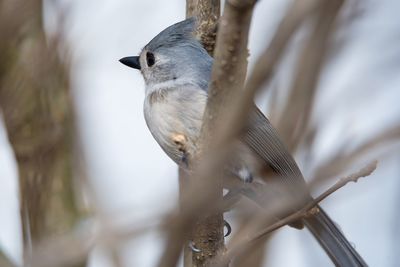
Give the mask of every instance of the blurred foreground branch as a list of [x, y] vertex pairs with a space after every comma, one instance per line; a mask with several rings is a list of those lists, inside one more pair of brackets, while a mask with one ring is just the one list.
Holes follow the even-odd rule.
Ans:
[[292, 214], [270, 226], [266, 229], [252, 237], [250, 241], [254, 241], [259, 238], [270, 233], [275, 230], [283, 226], [287, 225], [311, 214], [318, 212], [314, 210], [319, 203], [332, 194], [350, 182], [357, 182], [360, 178], [369, 176], [374, 172], [377, 166], [377, 160], [371, 162], [357, 172], [341, 178], [331, 187], [305, 206], [300, 210]]
[[[198, 142], [198, 152], [194, 157], [196, 162], [203, 161], [205, 155], [212, 155], [209, 150], [215, 143], [214, 136], [209, 135], [215, 131], [208, 131], [216, 126], [216, 122], [222, 120], [222, 114], [228, 110], [221, 108], [229, 102], [236, 89], [242, 88], [246, 73], [246, 66], [248, 33], [252, 11], [255, 1], [247, 1], [242, 5], [234, 5], [230, 1], [226, 1], [225, 9], [218, 35], [218, 41], [216, 51], [209, 97], [204, 117], [201, 136]], [[190, 189], [184, 190], [181, 203], [184, 203], [181, 216], [177, 218], [177, 226], [170, 230], [167, 242], [173, 246], [173, 250], [168, 245], [160, 262], [160, 266], [169, 266], [175, 264], [177, 259], [177, 242], [182, 243], [182, 237], [176, 236], [177, 230], [185, 232], [192, 228], [196, 217], [208, 217], [204, 221], [200, 221], [193, 230], [193, 235], [194, 244], [202, 251], [193, 257], [193, 265], [198, 266], [208, 266], [209, 262], [223, 249], [223, 217], [221, 211], [217, 214], [209, 214], [210, 211], [202, 212], [210, 202], [218, 202], [222, 200], [222, 185], [221, 168], [203, 168], [205, 164], [190, 167], [195, 169], [192, 179], [194, 181]], [[217, 3], [213, 0], [210, 4]], [[192, 5], [188, 5], [189, 11]], [[195, 187], [197, 192], [193, 194]], [[207, 194], [207, 199], [203, 198]]]
[[314, 16], [310, 16], [310, 19], [313, 19], [312, 30], [304, 44], [297, 63], [295, 76], [291, 86], [290, 92], [283, 110], [281, 119], [277, 127], [281, 137], [288, 147], [289, 151], [294, 151], [299, 143], [301, 137], [303, 137], [308, 126], [311, 111], [314, 104], [314, 99], [320, 75], [323, 69], [325, 59], [329, 46], [336, 18], [343, 4], [344, 0], [332, 0], [318, 6]]
[[350, 152], [346, 153], [345, 147], [335, 154], [333, 158], [324, 164], [321, 164], [316, 170], [314, 176], [315, 178], [311, 181], [310, 186], [311, 188], [317, 186], [315, 185], [341, 172], [347, 168], [357, 160], [366, 155], [370, 151], [376, 150], [386, 144], [389, 144], [399, 140], [400, 138], [400, 125], [397, 124], [383, 131], [365, 142]]
[[0, 248], [0, 266], [3, 267], [15, 267], [15, 266], [8, 258], [1, 250]]
[[[188, 248], [188, 244], [185, 245], [184, 254], [184, 263], [185, 267], [194, 266], [202, 266], [206, 264], [208, 259], [215, 257], [217, 252], [224, 248], [224, 239], [223, 232], [224, 222], [222, 213], [217, 213], [204, 217], [200, 215], [192, 230], [191, 239], [192, 244], [197, 247], [200, 253], [192, 251]], [[196, 17], [196, 35], [201, 41], [204, 47], [211, 56], [213, 55], [216, 41], [217, 25], [220, 14], [220, 0], [186, 0], [186, 17]], [[187, 192], [185, 192], [187, 183], [184, 179], [190, 179], [190, 176], [181, 171], [180, 178], [181, 197]], [[222, 186], [220, 185], [215, 188], [216, 197], [222, 197]], [[185, 208], [185, 204], [184, 197], [182, 197], [181, 205], [184, 210]]]
[[[332, 21], [337, 13], [331, 11], [325, 17], [320, 1], [312, 0], [305, 1], [299, 0], [292, 2], [271, 43], [258, 60], [254, 69], [245, 85], [247, 62], [247, 43], [249, 27], [255, 0], [238, 1], [227, 0], [219, 29], [217, 43], [215, 43], [216, 25], [220, 10], [219, 1], [187, 0], [187, 16], [197, 16], [199, 23], [198, 34], [210, 55], [216, 46], [209, 101], [206, 109], [196, 162], [199, 166], [191, 166], [191, 173], [181, 173], [181, 213], [176, 209], [165, 216], [165, 220], [159, 225], [150, 227], [164, 229], [167, 234], [164, 250], [158, 266], [176, 266], [182, 247], [188, 239], [192, 239], [198, 251], [191, 257], [185, 257], [185, 266], [227, 266], [232, 259], [236, 258], [235, 266], [254, 266], [262, 263], [265, 241], [261, 238], [282, 226], [297, 221], [313, 212], [316, 205], [325, 198], [349, 182], [370, 174], [376, 167], [375, 161], [358, 172], [341, 179], [327, 191], [301, 209], [271, 225], [264, 223], [271, 219], [269, 215], [253, 213], [249, 216], [247, 224], [252, 231], [251, 238], [243, 234], [242, 227], [238, 231], [242, 236], [233, 241], [226, 252], [224, 245], [222, 207], [222, 169], [231, 151], [232, 144], [241, 130], [253, 105], [254, 95], [268, 83], [280, 61], [287, 44], [304, 21], [316, 14], [319, 22], [307, 43], [301, 61], [308, 59], [308, 55], [316, 56], [305, 67], [309, 72], [299, 69], [295, 84], [300, 87], [299, 91], [313, 95], [325, 51], [326, 41]], [[0, 35], [5, 42], [0, 43], [3, 52], [0, 70], [0, 101], [10, 138], [17, 157], [21, 178], [22, 211], [25, 246], [49, 236], [60, 237], [60, 233], [69, 232], [37, 254], [35, 260], [31, 261], [32, 266], [83, 266], [88, 254], [95, 244], [107, 244], [110, 251], [117, 251], [119, 242], [134, 238], [148, 231], [142, 228], [122, 233], [105, 228], [99, 233], [88, 233], [75, 238], [70, 231], [80, 214], [75, 203], [71, 178], [72, 117], [68, 89], [68, 75], [67, 66], [60, 62], [58, 40], [46, 40], [39, 18], [42, 9], [38, 1], [31, 1], [37, 4], [31, 17], [35, 17], [38, 21], [32, 25], [15, 15], [17, 10], [27, 10], [17, 5], [12, 16], [7, 15], [14, 26], [5, 27], [0, 23]], [[299, 100], [292, 93], [290, 104], [300, 101], [301, 105], [289, 111], [302, 116], [306, 123], [311, 111], [312, 97]], [[287, 133], [292, 134], [294, 125], [290, 124]], [[262, 231], [256, 231], [256, 224], [262, 225]], [[356, 154], [363, 153], [368, 146], [358, 150]], [[10, 33], [10, 27], [17, 33], [17, 37]], [[398, 127], [391, 136], [398, 136]], [[273, 207], [284, 211], [286, 206]], [[251, 258], [255, 249], [257, 259]], [[0, 22], [7, 21], [3, 15]]]
[[[232, 108], [232, 98], [237, 92], [243, 88], [244, 82], [246, 75], [248, 50], [247, 50], [248, 36], [253, 8], [256, 1], [243, 1], [241, 5], [235, 5], [229, 0], [225, 2], [224, 12], [221, 18], [216, 47], [214, 54], [214, 61], [212, 72], [211, 82], [209, 86], [209, 95], [206, 108], [203, 117], [203, 122], [200, 137], [197, 143], [197, 154], [194, 158], [194, 162], [198, 162], [202, 161], [202, 157], [209, 155], [210, 149], [221, 145], [221, 143], [218, 135], [221, 123], [226, 115]], [[222, 253], [224, 246], [224, 242], [223, 229], [224, 225], [222, 211], [206, 219], [206, 222], [198, 224], [194, 230], [194, 243], [201, 251], [193, 256], [195, 266], [209, 266], [209, 261], [216, 257], [218, 253]], [[223, 167], [212, 174], [213, 179], [208, 178], [209, 187], [207, 191], [204, 191], [208, 198], [216, 200], [218, 204], [222, 201], [223, 189], [222, 181], [223, 179]]]
[[[271, 44], [258, 61], [253, 72], [250, 76], [245, 91], [239, 90], [244, 80], [247, 52], [247, 41], [248, 25], [240, 22], [250, 23], [251, 11], [256, 1], [247, 1], [239, 3], [235, 1], [227, 1], [224, 13], [231, 9], [236, 10], [233, 16], [226, 15], [226, 17], [235, 20], [228, 20], [220, 25], [218, 35], [222, 34], [224, 28], [232, 30], [234, 25], [238, 28], [236, 33], [228, 37], [229, 45], [225, 44], [218, 36], [217, 41], [221, 44], [220, 59], [218, 52], [219, 45], [217, 42], [216, 58], [214, 65], [208, 105], [204, 116], [204, 121], [200, 143], [204, 143], [205, 151], [199, 150], [200, 155], [208, 155], [208, 157], [202, 157], [196, 167], [192, 176], [193, 183], [185, 191], [181, 203], [186, 203], [179, 216], [168, 219], [173, 221], [168, 231], [166, 247], [160, 261], [159, 266], [175, 266], [178, 256], [178, 251], [186, 235], [194, 225], [196, 215], [210, 213], [210, 203], [218, 206], [218, 195], [209, 192], [222, 192], [222, 188], [218, 183], [220, 179], [215, 179], [215, 174], [220, 173], [221, 167], [225, 165], [225, 161], [229, 154], [231, 144], [239, 134], [247, 118], [248, 113], [253, 104], [253, 96], [271, 76], [275, 65], [279, 60], [289, 40], [300, 24], [316, 6], [316, 1], [309, 1], [303, 5], [302, 1], [296, 1], [290, 8], [287, 15], [282, 22]], [[221, 91], [211, 89], [221, 81]], [[214, 129], [216, 118], [222, 123]], [[232, 90], [224, 89], [225, 85], [233, 86]], [[224, 57], [233, 53], [239, 53], [238, 56]], [[208, 141], [203, 142], [205, 138], [210, 138], [212, 146]], [[223, 106], [230, 107], [236, 108], [229, 110]], [[207, 194], [207, 200], [203, 197]], [[212, 128], [211, 132], [207, 130]]]
[[[7, 2], [1, 1], [2, 11], [2, 25], [0, 34], [2, 42], [2, 54], [0, 84], [0, 106], [3, 112], [9, 138], [17, 160], [20, 179], [21, 213], [26, 260], [29, 260], [29, 254], [33, 246], [44, 239], [62, 234], [71, 230], [79, 217], [79, 211], [75, 201], [74, 187], [72, 179], [72, 114], [69, 90], [69, 74], [66, 62], [61, 62], [59, 57], [61, 37], [49, 38], [45, 36], [42, 19], [42, 1], [17, 1]], [[12, 34], [9, 34], [9, 28], [14, 26]], [[21, 9], [25, 15], [21, 16]]]
[[[317, 205], [326, 198], [350, 182], [357, 182], [359, 178], [370, 176], [377, 166], [377, 160], [371, 162], [357, 172], [341, 178], [331, 187], [299, 210], [294, 212], [287, 216], [272, 224], [265, 229], [255, 232], [254, 224], [246, 230], [242, 229], [243, 233], [238, 233], [237, 237], [233, 237], [233, 241], [228, 247], [227, 251], [217, 260], [217, 264], [214, 266], [222, 266], [231, 261], [235, 256], [240, 255], [241, 251], [250, 247], [254, 244], [258, 244], [262, 239], [276, 230], [284, 226], [300, 220], [305, 217], [311, 216], [319, 211]], [[294, 203], [282, 203], [280, 207], [274, 207], [283, 210]], [[254, 217], [253, 220], [256, 221], [265, 216], [258, 217], [260, 218]]]

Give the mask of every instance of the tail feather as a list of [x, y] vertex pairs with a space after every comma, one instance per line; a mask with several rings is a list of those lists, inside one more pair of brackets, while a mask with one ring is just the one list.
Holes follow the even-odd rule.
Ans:
[[324, 211], [319, 207], [319, 212], [315, 216], [311, 216], [304, 219], [304, 223], [310, 231], [315, 237], [331, 259], [336, 266], [350, 267], [361, 266], [368, 266], [352, 245], [348, 241], [340, 230]]

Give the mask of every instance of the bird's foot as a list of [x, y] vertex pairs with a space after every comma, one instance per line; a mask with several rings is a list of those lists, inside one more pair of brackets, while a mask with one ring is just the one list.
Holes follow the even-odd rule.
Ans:
[[[188, 245], [188, 246], [192, 251], [192, 252], [196, 253], [200, 253], [201, 251], [202, 250], [196, 247], [194, 242], [192, 241], [190, 241]], [[226, 237], [230, 235], [232, 231], [232, 229], [229, 223], [225, 220], [224, 221], [224, 227], [226, 227], [227, 231], [224, 235], [224, 237]]]
[[231, 234], [232, 230], [232, 228], [229, 223], [225, 220], [224, 221], [224, 227], [226, 227], [227, 231], [224, 236], [225, 237], [229, 236]]

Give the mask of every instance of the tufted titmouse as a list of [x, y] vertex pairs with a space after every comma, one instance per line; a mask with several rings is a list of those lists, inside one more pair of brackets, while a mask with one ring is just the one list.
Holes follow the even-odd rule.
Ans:
[[[120, 62], [130, 67], [140, 70], [145, 80], [145, 90], [144, 113], [147, 125], [155, 139], [165, 152], [178, 164], [182, 166], [186, 163], [187, 157], [196, 151], [196, 142], [200, 132], [203, 114], [207, 100], [207, 92], [210, 79], [213, 60], [193, 34], [196, 24], [195, 19], [191, 18], [175, 24], [164, 30], [155, 37], [144, 47], [139, 56], [121, 58]], [[285, 194], [302, 195], [298, 199], [310, 199], [304, 179], [296, 163], [281, 141], [266, 117], [254, 106], [249, 118], [244, 135], [236, 142], [237, 150], [227, 169], [234, 175], [248, 184], [258, 183], [255, 179], [263, 178], [265, 169], [271, 169], [285, 189]], [[318, 211], [313, 216], [302, 219], [302, 223], [307, 226], [323, 247], [336, 265], [341, 266], [367, 266], [363, 260], [324, 211], [318, 206]], [[256, 193], [252, 194], [247, 190], [247, 196], [260, 203]], [[267, 187], [269, 183], [261, 182]], [[305, 204], [299, 203], [298, 208]]]

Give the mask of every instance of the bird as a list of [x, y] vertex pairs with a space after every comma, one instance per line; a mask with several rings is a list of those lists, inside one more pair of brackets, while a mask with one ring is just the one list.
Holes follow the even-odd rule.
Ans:
[[[213, 59], [205, 49], [194, 33], [196, 26], [196, 19], [192, 17], [174, 24], [163, 30], [145, 45], [138, 56], [129, 56], [119, 59], [122, 64], [140, 71], [144, 79], [145, 85], [145, 96], [143, 110], [146, 123], [153, 137], [169, 157], [181, 167], [187, 167], [189, 157], [196, 152], [196, 143], [200, 134], [204, 112], [207, 102]], [[265, 188], [271, 185], [278, 201], [286, 197], [298, 196], [298, 208], [305, 204], [301, 199], [312, 200], [302, 173], [294, 159], [267, 118], [254, 104], [243, 134], [234, 144], [235, 152], [225, 168], [233, 178], [242, 181], [245, 189], [240, 191], [246, 196], [262, 205], [267, 206], [257, 188]], [[305, 225], [315, 237], [336, 266], [368, 266], [335, 223], [319, 205], [315, 213], [304, 218], [298, 223], [292, 225], [298, 229]], [[271, 170], [273, 174], [269, 179], [275, 182], [265, 182], [265, 170]]]

